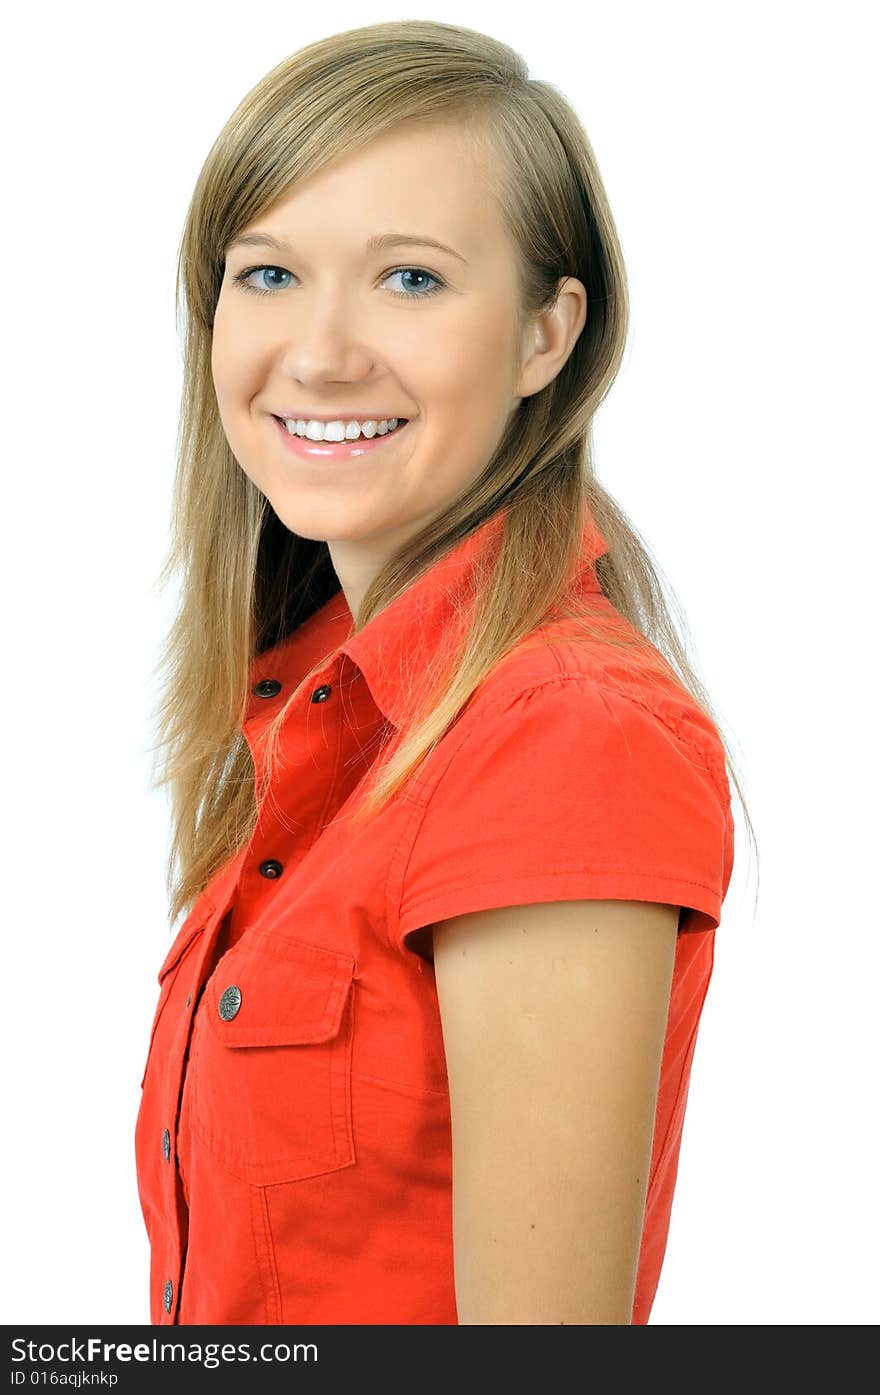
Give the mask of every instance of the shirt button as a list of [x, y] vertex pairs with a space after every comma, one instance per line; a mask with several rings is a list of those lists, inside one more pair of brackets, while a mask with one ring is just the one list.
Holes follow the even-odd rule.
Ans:
[[192, 999], [192, 993], [190, 992], [187, 996], [185, 1005], [188, 1007], [191, 1003]]
[[263, 698], [270, 698], [275, 696], [280, 691], [282, 686], [281, 682], [275, 679], [267, 678], [257, 683], [252, 689], [253, 695]]
[[218, 1008], [220, 1016], [225, 1020], [230, 1020], [238, 1013], [242, 1000], [241, 989], [236, 985], [230, 985], [223, 992], [220, 998]]
[[259, 866], [259, 871], [261, 875], [269, 879], [274, 879], [280, 876], [283, 870], [283, 864], [276, 860], [270, 859], [262, 862]]
[[330, 697], [332, 690], [331, 686], [327, 685], [322, 685], [312, 692], [311, 697], [311, 702], [316, 703], [325, 701]]
[[167, 1128], [163, 1131], [162, 1140], [162, 1144], [163, 1154], [166, 1161], [170, 1160], [171, 1153], [170, 1142], [170, 1133]]
[[166, 1312], [170, 1313], [172, 1304], [173, 1292], [173, 1287], [172, 1282], [169, 1278], [165, 1283], [163, 1295], [163, 1303]]

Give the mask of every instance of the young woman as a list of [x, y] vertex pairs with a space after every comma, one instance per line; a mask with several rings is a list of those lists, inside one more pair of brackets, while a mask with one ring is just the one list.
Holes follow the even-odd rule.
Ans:
[[304, 48], [269, 73], [234, 111], [202, 168], [186, 222], [179, 270], [186, 307], [185, 390], [171, 557], [184, 574], [161, 718], [174, 817], [172, 911], [185, 917], [164, 960], [136, 1130], [138, 1188], [151, 1245], [150, 1308], [153, 1323], [636, 1324], [648, 1321], [665, 1247], [694, 1045], [734, 850], [725, 743], [669, 620], [648, 553], [593, 471], [591, 423], [624, 355], [628, 303], [622, 255], [591, 146], [571, 107], [503, 44], [476, 32], [430, 21], [400, 21], [349, 31]]

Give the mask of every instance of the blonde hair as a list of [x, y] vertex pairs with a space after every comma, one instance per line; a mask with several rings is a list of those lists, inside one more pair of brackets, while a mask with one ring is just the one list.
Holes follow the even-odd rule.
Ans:
[[[578, 277], [588, 291], [587, 321], [561, 371], [545, 388], [524, 399], [480, 477], [383, 567], [362, 598], [354, 624], [358, 631], [437, 560], [503, 507], [508, 515], [493, 566], [477, 563], [472, 622], [450, 668], [425, 686], [419, 710], [375, 769], [356, 818], [380, 809], [422, 763], [499, 660], [554, 614], [578, 620], [577, 642], [625, 649], [630, 668], [677, 678], [718, 730], [754, 843], [753, 830], [727, 742], [673, 623], [648, 548], [593, 471], [592, 421], [622, 361], [628, 325], [628, 290], [621, 248], [591, 144], [574, 110], [552, 84], [529, 77], [524, 59], [499, 40], [466, 28], [428, 20], [398, 20], [349, 30], [308, 45], [273, 68], [237, 106], [210, 150], [193, 191], [178, 255], [177, 312], [185, 302], [184, 364], [170, 548], [158, 581], [181, 572], [181, 602], [159, 662], [167, 677], [156, 717], [164, 760], [156, 785], [170, 786], [173, 828], [168, 870], [172, 920], [189, 908], [215, 871], [249, 839], [273, 769], [286, 703], [270, 727], [265, 782], [256, 791], [253, 759], [241, 729], [252, 659], [287, 636], [340, 588], [325, 543], [301, 538], [287, 530], [233, 456], [220, 423], [211, 370], [212, 327], [229, 241], [293, 186], [329, 162], [403, 122], [459, 122], [483, 161], [519, 266], [518, 326], [553, 305], [562, 277]], [[631, 625], [613, 627], [571, 589], [590, 515], [610, 547], [595, 566], [603, 594]]]

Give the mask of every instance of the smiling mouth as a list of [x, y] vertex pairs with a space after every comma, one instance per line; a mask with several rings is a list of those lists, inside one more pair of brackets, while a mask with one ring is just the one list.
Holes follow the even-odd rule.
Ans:
[[[284, 418], [275, 415], [275, 419], [283, 430], [291, 437], [317, 445], [333, 445], [356, 444], [360, 442], [384, 439], [394, 434], [407, 425], [410, 419], [402, 418], [395, 418], [397, 425], [381, 433], [376, 430], [371, 434], [365, 434], [359, 430], [358, 435], [354, 437], [344, 436], [342, 440], [309, 437], [305, 432], [301, 434], [297, 431], [290, 431]], [[343, 421], [343, 428], [348, 424]], [[388, 420], [386, 417], [378, 420]]]
[[314, 462], [358, 460], [375, 451], [381, 452], [383, 444], [400, 436], [407, 428], [413, 419], [398, 418], [398, 424], [394, 429], [368, 437], [360, 435], [356, 438], [337, 441], [320, 439], [316, 440], [288, 431], [283, 419], [270, 413], [282, 445], [295, 456]]

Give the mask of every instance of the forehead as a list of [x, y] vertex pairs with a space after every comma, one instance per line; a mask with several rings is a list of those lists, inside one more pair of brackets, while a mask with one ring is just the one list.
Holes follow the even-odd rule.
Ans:
[[456, 248], [469, 262], [482, 256], [496, 254], [504, 233], [497, 202], [491, 190], [492, 162], [487, 143], [459, 123], [419, 121], [400, 126], [339, 157], [295, 185], [243, 230], [267, 232], [296, 246], [326, 250], [332, 245], [360, 252], [371, 236], [389, 229], [420, 232]]

